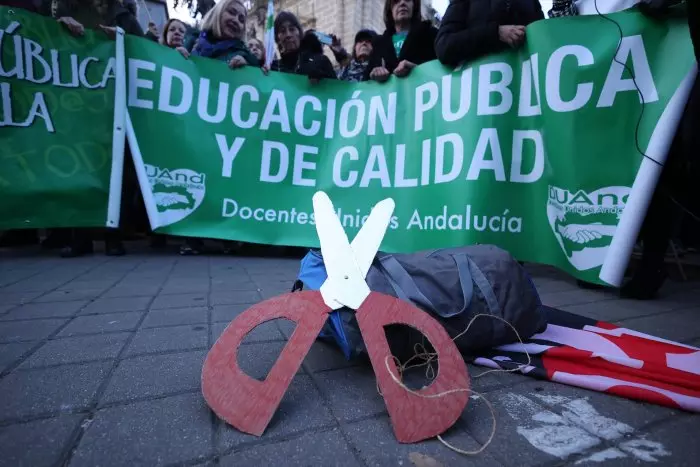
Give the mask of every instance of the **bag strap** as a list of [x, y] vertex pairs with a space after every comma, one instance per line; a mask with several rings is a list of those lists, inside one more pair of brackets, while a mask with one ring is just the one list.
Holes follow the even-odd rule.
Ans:
[[491, 285], [483, 273], [472, 259], [465, 255], [466, 260], [467, 260], [473, 281], [477, 286], [481, 292], [492, 315], [501, 316], [501, 308]]
[[464, 301], [463, 307], [459, 311], [451, 312], [445, 312], [436, 308], [433, 304], [420, 290], [415, 282], [410, 275], [400, 263], [394, 257], [390, 255], [380, 258], [379, 262], [383, 274], [387, 279], [397, 295], [400, 299], [418, 304], [428, 309], [433, 310], [442, 317], [449, 318], [462, 313], [467, 309], [471, 302], [473, 291], [473, 284], [467, 255], [459, 254], [461, 255], [451, 255], [457, 266], [460, 283], [462, 290]]
[[451, 254], [455, 262], [458, 270], [460, 282], [462, 289], [465, 301], [463, 309], [458, 313], [462, 313], [471, 303], [473, 295], [474, 284], [470, 266], [470, 258], [464, 253]]

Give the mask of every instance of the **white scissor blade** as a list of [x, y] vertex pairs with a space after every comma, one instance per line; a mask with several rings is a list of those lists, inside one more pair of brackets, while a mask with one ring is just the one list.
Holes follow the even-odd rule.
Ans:
[[351, 244], [355, 259], [363, 278], [366, 276], [376, 255], [379, 250], [382, 241], [388, 228], [395, 206], [393, 199], [388, 198], [377, 203]]
[[[316, 228], [318, 235], [325, 266], [329, 277], [343, 276], [346, 272], [344, 266], [351, 257], [352, 251], [351, 251], [348, 238], [334, 210], [333, 204], [325, 192], [317, 192], [312, 198], [314, 211]], [[334, 272], [340, 270], [340, 272]]]
[[326, 304], [333, 309], [337, 309], [344, 305], [357, 310], [369, 293], [369, 289], [360, 273], [354, 255], [346, 234], [334, 210], [333, 204], [324, 192], [317, 192], [313, 197], [313, 201], [316, 229], [318, 234], [325, 267], [328, 277], [321, 287], [320, 291]]

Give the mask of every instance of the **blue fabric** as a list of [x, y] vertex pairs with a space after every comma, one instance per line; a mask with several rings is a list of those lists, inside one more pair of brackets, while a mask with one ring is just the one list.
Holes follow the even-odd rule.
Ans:
[[244, 42], [239, 39], [234, 39], [218, 40], [214, 39], [210, 33], [206, 31], [202, 31], [197, 41], [193, 51], [193, 55], [205, 57], [228, 62], [235, 56], [241, 56], [252, 66], [260, 66], [259, 62], [255, 56], [251, 53]]
[[[319, 251], [310, 250], [304, 258], [302, 259], [298, 278], [304, 284], [304, 288], [311, 290], [319, 290], [321, 286], [327, 278], [327, 273], [322, 256]], [[353, 352], [345, 332], [342, 318], [339, 311], [331, 311], [327, 324], [319, 335], [321, 339], [334, 342], [339, 346], [347, 360], [349, 360], [354, 357]]]
[[327, 274], [323, 260], [320, 254], [312, 250], [302, 259], [298, 279], [304, 283], [304, 287], [311, 290], [319, 290], [324, 281], [327, 279]]

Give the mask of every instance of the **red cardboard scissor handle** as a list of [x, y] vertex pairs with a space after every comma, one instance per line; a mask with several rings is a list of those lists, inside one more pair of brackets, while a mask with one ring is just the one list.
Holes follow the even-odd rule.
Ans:
[[[291, 381], [321, 330], [331, 310], [326, 306], [320, 293], [315, 290], [285, 294], [262, 302], [248, 309], [231, 322], [209, 352], [202, 371], [202, 392], [209, 406], [221, 418], [241, 431], [258, 436], [262, 435], [278, 407]], [[357, 320], [387, 407], [397, 439], [404, 443], [417, 442], [437, 436], [450, 428], [459, 417], [467, 403], [469, 385], [466, 366], [455, 345], [441, 325], [426, 313], [408, 303], [392, 297], [372, 292], [357, 312]], [[386, 362], [398, 378], [398, 373], [387, 342], [384, 326], [397, 323], [409, 325], [421, 331], [428, 339], [438, 355], [439, 367], [437, 377], [431, 385], [414, 394], [394, 381], [387, 369]], [[243, 372], [237, 362], [238, 349], [246, 335], [259, 325], [276, 318], [288, 318], [298, 325], [265, 380], [261, 381], [252, 378]], [[455, 389], [462, 391], [432, 398], [426, 397]]]
[[[387, 295], [371, 292], [358, 311], [356, 316], [364, 342], [370, 356], [371, 362], [389, 413], [396, 438], [400, 443], [413, 443], [432, 438], [443, 433], [455, 423], [467, 405], [469, 394], [469, 381], [466, 365], [455, 344], [442, 326], [427, 313], [406, 302]], [[400, 376], [388, 344], [384, 327], [393, 324], [405, 324], [417, 329], [426, 336], [438, 355], [438, 375], [428, 387], [412, 392], [395, 381], [389, 372], [389, 368], [400, 381]]]
[[[321, 330], [331, 310], [325, 304], [319, 292], [305, 291], [285, 294], [256, 304], [235, 318], [224, 331], [207, 355], [202, 372], [202, 392], [210, 408], [221, 418], [241, 431], [258, 436], [262, 435], [278, 407], [291, 381]], [[239, 346], [247, 334], [260, 324], [278, 318], [286, 318], [296, 323], [297, 327], [264, 381], [259, 381], [246, 374], [241, 370], [237, 360]]]

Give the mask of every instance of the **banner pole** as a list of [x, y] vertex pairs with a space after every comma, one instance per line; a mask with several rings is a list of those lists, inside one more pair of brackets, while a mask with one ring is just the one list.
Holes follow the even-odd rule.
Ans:
[[115, 94], [112, 151], [112, 162], [110, 178], [106, 225], [107, 227], [118, 228], [120, 223], [120, 213], [122, 189], [125, 142], [126, 87], [125, 59], [124, 46], [124, 31], [120, 28], [116, 28], [115, 75]]
[[128, 140], [135, 170], [143, 198], [150, 226], [153, 231], [160, 227], [159, 218], [155, 201], [145, 168], [143, 159], [136, 137], [132, 122], [127, 109], [125, 113], [126, 119], [126, 133]]
[[671, 145], [689, 96], [690, 91], [698, 73], [697, 64], [694, 63], [690, 70], [673, 95], [661, 116], [651, 136], [646, 152], [647, 157], [643, 158], [628, 199], [607, 253], [599, 275], [601, 280], [615, 287], [620, 287], [634, 247], [635, 243], [654, 193]]

